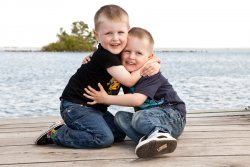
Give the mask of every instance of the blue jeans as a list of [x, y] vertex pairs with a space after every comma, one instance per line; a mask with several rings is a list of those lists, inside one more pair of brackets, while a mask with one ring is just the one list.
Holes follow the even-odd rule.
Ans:
[[64, 125], [56, 131], [55, 136], [53, 140], [55, 144], [73, 148], [102, 148], [110, 146], [113, 142], [117, 142], [121, 141], [125, 138], [126, 134], [119, 130], [114, 123], [114, 116], [110, 112], [106, 111], [107, 112], [102, 112], [94, 108], [90, 107], [84, 106], [67, 101], [63, 100], [60, 107], [62, 117], [66, 125]]
[[134, 113], [122, 111], [117, 112], [115, 116], [115, 124], [123, 130], [129, 138], [131, 138], [136, 144], [139, 142], [140, 138], [144, 136], [148, 136], [155, 131], [158, 130], [161, 132], [165, 132], [169, 133], [175, 138], [176, 138], [181, 135], [184, 129], [186, 122], [185, 118], [177, 111], [169, 107], [163, 108], [157, 107], [153, 107], [155, 108], [144, 109], [146, 110], [140, 110]]

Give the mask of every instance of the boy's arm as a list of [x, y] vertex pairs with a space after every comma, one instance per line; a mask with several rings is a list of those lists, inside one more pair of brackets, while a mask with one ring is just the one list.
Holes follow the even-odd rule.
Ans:
[[[108, 73], [113, 77], [120, 83], [125, 86], [130, 87], [136, 84], [139, 79], [140, 79], [142, 75], [141, 74], [141, 69], [142, 69], [149, 64], [151, 64], [156, 63], [158, 59], [153, 58], [149, 60], [141, 67], [141, 68], [131, 73], [126, 70], [124, 66], [113, 66], [109, 68], [107, 68]], [[160, 68], [160, 66], [159, 66], [155, 68], [151, 68], [151, 74], [155, 74], [159, 72]]]
[[134, 85], [136, 85], [134, 84], [138, 82], [137, 81], [141, 78], [140, 69], [131, 73], [130, 73], [126, 70], [124, 66], [120, 65], [121, 66], [113, 66], [109, 68], [107, 68], [107, 72], [113, 77], [120, 83], [125, 86], [130, 87]]
[[147, 96], [143, 94], [137, 93], [131, 94], [113, 95], [108, 95], [100, 83], [98, 85], [100, 89], [100, 91], [96, 91], [96, 90], [89, 86], [85, 90], [86, 93], [83, 94], [84, 96], [94, 101], [92, 102], [88, 102], [88, 104], [93, 105], [97, 103], [99, 103], [111, 105], [130, 106], [130, 107], [139, 106], [147, 99]]
[[[130, 73], [126, 70], [124, 66], [114, 66], [107, 69], [108, 73], [116, 79], [117, 81], [125, 86], [130, 87], [134, 85], [141, 77], [142, 76], [150, 76], [154, 75], [159, 72], [160, 68], [160, 59], [154, 56], [154, 60], [152, 60], [140, 69], [132, 73]], [[82, 64], [86, 64], [90, 61], [93, 54], [90, 54], [83, 59]]]
[[90, 62], [91, 58], [93, 55], [93, 53], [91, 53], [91, 54], [87, 56], [83, 59], [82, 64], [88, 64], [86, 63]]
[[152, 76], [156, 74], [160, 71], [161, 64], [160, 63], [160, 59], [157, 57], [155, 56], [153, 57], [154, 61], [145, 65], [144, 68], [142, 68], [140, 72], [142, 76]]

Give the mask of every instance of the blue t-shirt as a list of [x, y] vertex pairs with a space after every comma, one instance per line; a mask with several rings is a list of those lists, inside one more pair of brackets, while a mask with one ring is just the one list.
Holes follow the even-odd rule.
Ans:
[[186, 117], [186, 109], [185, 104], [180, 98], [177, 93], [167, 79], [160, 73], [150, 77], [142, 77], [133, 87], [129, 88], [124, 88], [124, 92], [127, 93], [138, 93], [146, 95], [148, 97], [144, 103], [140, 106], [136, 107], [136, 110], [141, 110], [153, 107], [162, 106], [169, 106], [173, 108], [178, 110], [182, 116]]

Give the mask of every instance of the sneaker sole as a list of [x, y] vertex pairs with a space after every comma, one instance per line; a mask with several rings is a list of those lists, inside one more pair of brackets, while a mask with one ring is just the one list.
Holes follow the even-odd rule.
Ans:
[[34, 143], [37, 145], [45, 145], [49, 143], [46, 141], [47, 137], [47, 134], [50, 130], [55, 129], [56, 130], [63, 126], [63, 124], [54, 124], [52, 125], [45, 131], [40, 134], [37, 138]]
[[177, 145], [177, 141], [175, 140], [154, 140], [150, 141], [137, 147], [136, 148], [135, 152], [138, 157], [141, 158], [147, 158], [152, 157], [158, 155], [170, 153], [174, 151], [176, 149]]

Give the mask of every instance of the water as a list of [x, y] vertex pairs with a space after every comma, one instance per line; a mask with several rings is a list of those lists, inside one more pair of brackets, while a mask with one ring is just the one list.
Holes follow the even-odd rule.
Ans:
[[[186, 103], [188, 110], [232, 109], [243, 109], [250, 104], [250, 52], [240, 52], [236, 51], [224, 52], [207, 52], [154, 52], [161, 60], [161, 71], [169, 80], [173, 85], [179, 95]], [[90, 53], [54, 53], [32, 52], [0, 52], [0, 68], [1, 72], [0, 79], [0, 118], [22, 117], [33, 116], [54, 115], [59, 116], [59, 98], [70, 77], [80, 65], [83, 58]], [[117, 110], [118, 106], [112, 106], [110, 110]]]

